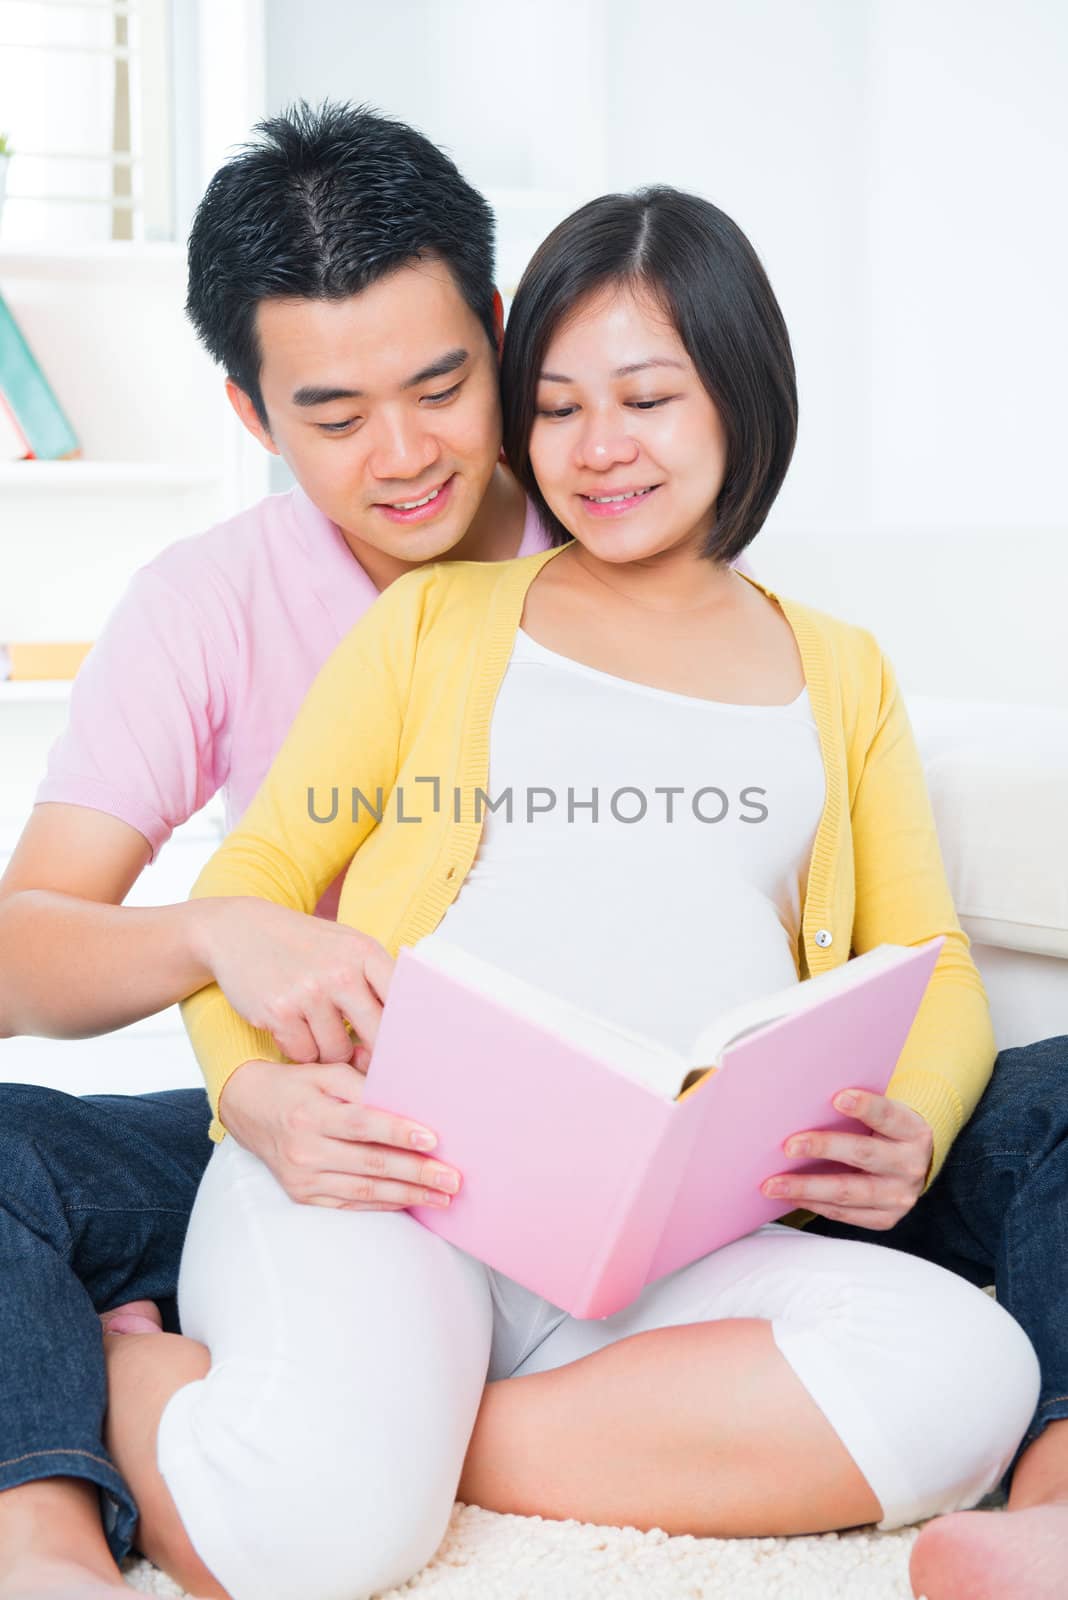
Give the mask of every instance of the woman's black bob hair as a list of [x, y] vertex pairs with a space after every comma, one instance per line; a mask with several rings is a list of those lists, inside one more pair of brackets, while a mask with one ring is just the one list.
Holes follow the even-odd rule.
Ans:
[[698, 196], [661, 185], [598, 198], [566, 218], [539, 247], [523, 275], [508, 318], [502, 362], [504, 445], [507, 459], [558, 545], [572, 537], [549, 509], [533, 475], [529, 453], [539, 375], [551, 339], [585, 297], [613, 283], [651, 292], [673, 324], [722, 420], [727, 442], [727, 470], [703, 554], [720, 563], [730, 563], [748, 546], [763, 525], [788, 468], [797, 434], [797, 398], [793, 358], [786, 325], [761, 263], [745, 235], [725, 213]]

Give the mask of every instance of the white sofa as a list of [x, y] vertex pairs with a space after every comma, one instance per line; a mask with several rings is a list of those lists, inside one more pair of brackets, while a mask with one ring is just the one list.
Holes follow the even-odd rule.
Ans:
[[1045, 706], [1001, 705], [910, 696], [909, 715], [920, 748], [954, 902], [988, 992], [998, 1046], [1004, 1048], [1068, 1032], [1068, 710]]

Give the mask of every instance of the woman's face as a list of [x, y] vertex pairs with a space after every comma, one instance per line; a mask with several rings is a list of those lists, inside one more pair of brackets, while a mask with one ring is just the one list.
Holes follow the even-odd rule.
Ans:
[[726, 472], [726, 441], [720, 417], [673, 325], [648, 292], [613, 285], [581, 302], [549, 343], [537, 389], [536, 414], [529, 446], [533, 469], [546, 500], [558, 519], [592, 555], [607, 562], [624, 563], [686, 548], [699, 555]]

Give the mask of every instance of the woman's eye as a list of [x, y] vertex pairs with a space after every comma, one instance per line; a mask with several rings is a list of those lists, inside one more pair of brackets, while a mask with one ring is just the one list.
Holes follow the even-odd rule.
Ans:
[[665, 404], [674, 397], [670, 396], [649, 400], [642, 400], [630, 402], [636, 409], [643, 410], [650, 410]]
[[540, 408], [536, 409], [536, 415], [543, 417], [558, 419], [563, 419], [573, 414], [577, 408], [573, 406], [567, 406], [556, 408]]
[[432, 404], [440, 403], [448, 400], [457, 394], [462, 385], [462, 380], [449, 388], [434, 394], [431, 394], [421, 397]]

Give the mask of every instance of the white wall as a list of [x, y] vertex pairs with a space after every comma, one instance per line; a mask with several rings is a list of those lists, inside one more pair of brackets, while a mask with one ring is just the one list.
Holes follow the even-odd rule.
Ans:
[[1048, 528], [1068, 525], [1062, 466], [1066, 405], [1068, 229], [1063, 201], [1068, 151], [1068, 6], [1049, 0], [779, 0], [496, 0], [314, 0], [302, 7], [266, 0], [267, 104], [274, 110], [295, 96], [365, 99], [416, 124], [450, 150], [471, 180], [503, 204], [504, 280], [516, 270], [517, 191], [542, 191], [538, 222], [599, 191], [660, 180], [699, 190], [732, 214], [753, 238], [787, 314], [801, 377], [802, 423], [795, 463], [770, 525], [861, 533], [881, 527]]

